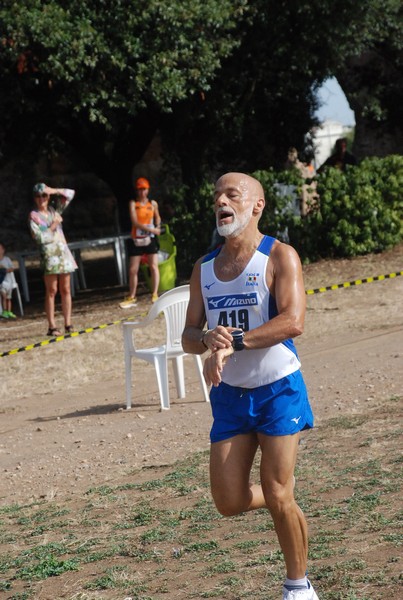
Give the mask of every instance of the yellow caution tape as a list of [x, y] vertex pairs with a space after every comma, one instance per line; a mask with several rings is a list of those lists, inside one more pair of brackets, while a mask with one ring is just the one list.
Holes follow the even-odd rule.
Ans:
[[[20, 348], [14, 349], [0, 353], [0, 358], [6, 356], [14, 355], [26, 351], [36, 348], [43, 347], [53, 343], [62, 341], [66, 339], [76, 337], [83, 334], [89, 333], [115, 325], [122, 323], [124, 321], [133, 320], [134, 316], [128, 318], [122, 319], [105, 324], [103, 324], [56, 337], [36, 343], [25, 346]], [[311, 295], [328, 291], [346, 288], [372, 282], [395, 278], [403, 275], [403, 271], [400, 271], [392, 273], [356, 280], [313, 289], [309, 289], [304, 292], [308, 295]]]
[[369, 283], [377, 281], [382, 281], [386, 279], [392, 279], [403, 275], [403, 271], [398, 271], [400, 272], [390, 273], [385, 275], [381, 275], [367, 278], [363, 279], [358, 279], [353, 281], [330, 285], [331, 286], [322, 287], [314, 289], [306, 290], [306, 295], [312, 295], [318, 293], [322, 293], [328, 291], [339, 289], [348, 288], [352, 286], [357, 286], [362, 284]]
[[123, 322], [132, 320], [138, 317], [126, 317], [126, 318], [111, 322], [112, 323], [103, 324], [96, 326], [84, 329], [67, 334], [55, 337], [22, 347], [14, 349], [4, 352], [0, 353], [0, 357], [12, 355], [29, 350], [36, 348], [43, 347], [53, 343], [59, 342], [69, 338], [77, 337], [83, 334], [89, 333], [115, 325], [119, 324]]

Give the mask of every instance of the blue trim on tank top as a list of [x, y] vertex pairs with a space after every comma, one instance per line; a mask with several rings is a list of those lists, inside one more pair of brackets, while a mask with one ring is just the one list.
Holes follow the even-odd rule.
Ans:
[[262, 240], [257, 249], [257, 251], [258, 251], [269, 256], [273, 245], [276, 240], [277, 239], [270, 236], [265, 235]]
[[221, 249], [221, 245], [214, 250], [205, 256], [202, 261], [202, 264], [208, 262], [214, 258], [218, 255]]
[[[260, 252], [269, 256], [273, 245], [276, 240], [277, 239], [270, 236], [264, 235], [264, 236], [256, 250]], [[221, 250], [222, 246], [219, 246], [211, 252], [204, 257], [201, 264], [208, 262], [217, 256]]]

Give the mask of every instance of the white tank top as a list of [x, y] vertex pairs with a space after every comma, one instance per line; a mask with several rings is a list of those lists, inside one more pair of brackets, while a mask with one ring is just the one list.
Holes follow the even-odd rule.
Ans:
[[[214, 273], [215, 257], [220, 253], [220, 247], [205, 257], [201, 265], [201, 285], [208, 327], [212, 329], [219, 325], [241, 328], [245, 331], [255, 329], [278, 314], [275, 300], [270, 294], [266, 280], [266, 269], [271, 249], [275, 239], [265, 235], [260, 244], [243, 272], [232, 281], [220, 281]], [[255, 388], [274, 382], [298, 370], [301, 365], [293, 341], [289, 339], [272, 347], [235, 352], [227, 361], [222, 374], [222, 381], [234, 387]]]

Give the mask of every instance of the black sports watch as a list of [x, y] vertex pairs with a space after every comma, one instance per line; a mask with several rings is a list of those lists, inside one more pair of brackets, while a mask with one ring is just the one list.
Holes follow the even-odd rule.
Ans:
[[233, 339], [232, 342], [232, 346], [234, 350], [235, 351], [239, 351], [244, 350], [244, 331], [240, 329], [237, 329], [231, 332], [231, 334]]

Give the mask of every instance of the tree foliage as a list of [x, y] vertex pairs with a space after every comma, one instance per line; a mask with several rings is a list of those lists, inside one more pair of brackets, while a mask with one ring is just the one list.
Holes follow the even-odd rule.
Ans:
[[[402, 150], [401, 115], [403, 103], [403, 83], [398, 74], [401, 64], [401, 3], [392, 0], [358, 3], [354, 0], [342, 0], [336, 4], [327, 0], [314, 0], [309, 3], [284, 0], [256, 0], [251, 3], [243, 21], [238, 24], [237, 34], [241, 42], [226, 60], [202, 103], [198, 97], [187, 103], [176, 106], [167, 139], [171, 147], [180, 154], [182, 171], [185, 177], [195, 178], [194, 171], [202, 165], [215, 175], [224, 170], [256, 170], [282, 166], [289, 146], [295, 146], [301, 151], [306, 144], [306, 134], [315, 122], [313, 115], [317, 105], [315, 91], [328, 76], [337, 75], [346, 82], [345, 91], [357, 113], [358, 138], [365, 138], [370, 127], [382, 112], [381, 129], [397, 131], [396, 139], [374, 144], [371, 135], [366, 148], [358, 147], [358, 155], [394, 152]], [[358, 67], [369, 53], [376, 54], [378, 62], [369, 69]], [[377, 70], [375, 65], [387, 60], [388, 49], [392, 47], [389, 69]], [[390, 77], [390, 93], [386, 83]], [[201, 141], [195, 148], [194, 139]]]
[[6, 0], [2, 5], [0, 16], [2, 27], [2, 71], [14, 85], [9, 91], [19, 91], [23, 96], [35, 91], [34, 101], [41, 92], [45, 96], [50, 95], [58, 108], [67, 108], [73, 115], [81, 115], [93, 123], [103, 124], [108, 130], [120, 122], [123, 113], [128, 120], [151, 104], [162, 111], [169, 111], [173, 103], [209, 88], [211, 78], [220, 66], [220, 61], [230, 54], [237, 42], [231, 34], [238, 18], [243, 12], [243, 1], [189, 0], [165, 3], [160, 0], [116, 0], [24, 1], [17, 3], [11, 0]]
[[0, 7], [0, 63], [1, 75], [0, 114], [1, 146], [4, 155], [11, 156], [28, 147], [48, 146], [60, 139], [75, 149], [98, 175], [106, 179], [116, 193], [129, 193], [131, 168], [141, 157], [161, 123], [161, 115], [172, 110], [173, 104], [203, 93], [207, 90], [223, 59], [229, 55], [238, 42], [232, 31], [245, 10], [244, 0], [173, 0], [169, 3], [158, 0], [23, 0], [19, 2], [5, 0]]
[[[357, 139], [363, 139], [370, 128], [387, 141], [394, 151], [398, 151], [403, 105], [401, 4], [400, 0], [370, 0], [364, 3], [354, 0], [297, 2], [284, 0], [64, 0], [4, 0], [0, 8], [0, 147], [5, 160], [26, 150], [73, 148], [75, 155], [110, 186], [119, 200], [126, 201], [131, 191], [132, 171], [158, 130], [163, 141], [167, 188], [179, 180], [189, 185], [189, 191], [179, 204], [180, 210], [197, 211], [194, 192], [207, 175], [212, 178], [227, 169], [252, 171], [282, 165], [289, 145], [304, 149], [305, 134], [315, 122], [315, 91], [325, 78], [335, 74], [340, 80], [357, 116]], [[386, 154], [386, 146], [378, 151]]]

